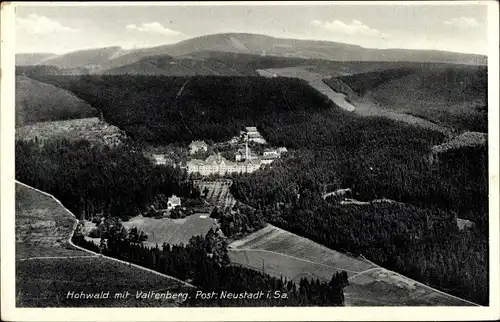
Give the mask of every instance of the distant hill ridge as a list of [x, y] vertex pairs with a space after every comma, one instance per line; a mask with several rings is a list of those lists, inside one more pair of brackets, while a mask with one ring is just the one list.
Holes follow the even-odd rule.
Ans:
[[[355, 45], [326, 41], [277, 38], [264, 35], [240, 33], [226, 33], [201, 36], [181, 41], [177, 43], [148, 48], [126, 50], [116, 46], [75, 51], [53, 57], [46, 57], [41, 54], [16, 54], [16, 65], [42, 64], [55, 66], [61, 68], [70, 68], [91, 67], [99, 71], [103, 71], [135, 63], [146, 57], [160, 55], [181, 56], [204, 51], [214, 51], [273, 56], [302, 58], [307, 59], [320, 59], [336, 61], [395, 61], [418, 62], [441, 62], [476, 65], [487, 65], [487, 57], [483, 55], [469, 54], [430, 50], [388, 49], [379, 49], [365, 48]], [[27, 59], [28, 55], [32, 55], [38, 59]]]

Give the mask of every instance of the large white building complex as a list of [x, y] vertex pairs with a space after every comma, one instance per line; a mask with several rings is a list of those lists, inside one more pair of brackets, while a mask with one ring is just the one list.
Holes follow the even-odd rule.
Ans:
[[223, 157], [219, 154], [210, 156], [204, 160], [194, 159], [190, 160], [187, 164], [187, 169], [188, 173], [198, 173], [205, 176], [213, 174], [217, 174], [222, 175], [232, 173], [251, 173], [281, 157], [282, 153], [286, 152], [286, 148], [280, 148], [275, 150], [269, 149], [264, 150], [263, 155], [259, 156], [249, 149], [247, 141], [244, 149], [239, 149], [235, 154], [235, 161], [231, 161]]

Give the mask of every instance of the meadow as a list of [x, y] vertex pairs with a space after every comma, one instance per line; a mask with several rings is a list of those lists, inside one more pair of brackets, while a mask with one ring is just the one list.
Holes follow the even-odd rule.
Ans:
[[[121, 263], [78, 249], [70, 244], [68, 240], [72, 233], [77, 220], [57, 200], [27, 186], [17, 183], [16, 190], [16, 305], [23, 307], [124, 307], [175, 306], [175, 302], [163, 300], [135, 300], [135, 291], [162, 290], [168, 290], [172, 292], [181, 290], [181, 284], [175, 280], [146, 271]], [[89, 293], [108, 292], [113, 293], [128, 291], [132, 293], [127, 299], [116, 299], [111, 295], [109, 299], [92, 300], [72, 299], [66, 297], [68, 291]]]
[[205, 236], [209, 230], [214, 224], [216, 221], [208, 217], [208, 214], [194, 214], [182, 219], [176, 219], [164, 218], [158, 219], [139, 216], [131, 218], [129, 221], [123, 222], [124, 226], [128, 228], [136, 227], [140, 230], [144, 231], [148, 236], [148, 239], [143, 244], [155, 247], [157, 245], [161, 246], [163, 243], [167, 243], [171, 245], [188, 244], [191, 237], [202, 235]]
[[16, 237], [16, 258], [19, 259], [36, 256], [85, 256], [89, 254], [76, 248], [69, 244], [68, 239], [74, 227], [76, 221], [67, 210], [66, 210], [54, 199], [37, 191], [20, 184], [16, 182], [16, 195], [15, 202], [16, 216], [15, 221], [16, 227], [15, 231]]

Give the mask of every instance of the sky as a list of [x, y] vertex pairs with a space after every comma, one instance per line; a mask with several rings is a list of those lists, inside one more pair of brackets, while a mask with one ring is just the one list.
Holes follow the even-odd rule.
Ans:
[[488, 45], [486, 5], [398, 5], [310, 5], [206, 5], [198, 6], [189, 5], [147, 6], [87, 6], [82, 7], [46, 6], [42, 7], [24, 6], [16, 8], [16, 53], [42, 52], [59, 54], [81, 49], [115, 46], [126, 48], [147, 47], [168, 44], [203, 35], [228, 32], [258, 33], [276, 37], [336, 41], [371, 48], [433, 49], [458, 52], [486, 54]]

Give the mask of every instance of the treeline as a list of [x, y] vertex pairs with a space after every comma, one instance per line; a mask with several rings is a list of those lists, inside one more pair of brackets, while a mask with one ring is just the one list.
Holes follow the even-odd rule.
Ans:
[[164, 144], [173, 142], [184, 143], [199, 139], [205, 140], [226, 141], [238, 134], [244, 126], [260, 125], [264, 123], [278, 125], [284, 114], [303, 114], [310, 110], [324, 109], [331, 106], [327, 98], [312, 88], [303, 80], [284, 78], [273, 79], [261, 77], [221, 77], [207, 76], [179, 77], [127, 75], [115, 76], [94, 76], [38, 76], [36, 79], [68, 90], [102, 112], [106, 121], [122, 129], [133, 139], [158, 144]]
[[154, 166], [142, 153], [138, 148], [126, 145], [115, 147], [111, 147], [103, 145], [94, 145], [85, 140], [71, 141], [64, 139], [56, 139], [48, 141], [41, 145], [33, 141], [16, 141], [15, 153], [16, 171], [16, 179], [22, 182], [52, 194], [60, 200], [74, 213], [88, 219], [98, 214], [125, 219], [136, 215], [146, 209], [154, 200], [157, 195], [162, 194], [169, 196], [173, 194], [182, 197], [200, 197], [200, 192], [187, 179], [187, 174], [178, 168]]
[[229, 238], [238, 239], [244, 236], [252, 233], [264, 227], [266, 223], [262, 211], [249, 207], [238, 202], [232, 209], [220, 209], [217, 207], [214, 208], [210, 216], [212, 218], [217, 219], [221, 230], [225, 236]]
[[[94, 250], [98, 250], [105, 255], [134, 263], [189, 282], [206, 293], [214, 292], [219, 295], [223, 291], [235, 293], [254, 293], [262, 291], [264, 295], [256, 299], [224, 299], [220, 297], [209, 299], [196, 298], [196, 291], [190, 292], [190, 298], [182, 305], [187, 306], [342, 306], [344, 301], [343, 288], [348, 284], [346, 272], [335, 273], [330, 282], [309, 281], [303, 278], [298, 285], [291, 281], [278, 278], [250, 269], [237, 266], [230, 266], [227, 251], [227, 244], [217, 238], [217, 234], [211, 229], [205, 237], [199, 236], [193, 237], [187, 245], [177, 245], [172, 246], [168, 244], [151, 248], [138, 243], [133, 243], [117, 234], [116, 236], [109, 236], [101, 248], [88, 241], [77, 231], [72, 240], [78, 245]], [[275, 298], [277, 290], [280, 296]], [[280, 295], [284, 293], [286, 297]]]
[[337, 200], [323, 200], [319, 196], [304, 194], [289, 203], [261, 207], [264, 218], [270, 223], [334, 249], [363, 256], [386, 268], [396, 271], [414, 279], [455, 295], [484, 305], [488, 303], [488, 291], [489, 283], [488, 238], [478, 229], [458, 230], [455, 216], [448, 212], [444, 212], [436, 208], [424, 209], [401, 203], [372, 203], [368, 205], [340, 205]]

